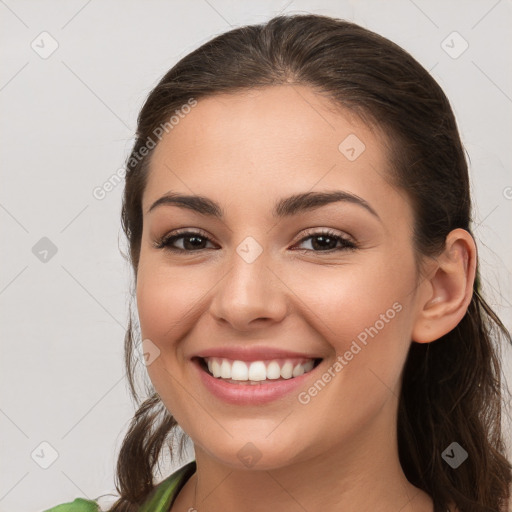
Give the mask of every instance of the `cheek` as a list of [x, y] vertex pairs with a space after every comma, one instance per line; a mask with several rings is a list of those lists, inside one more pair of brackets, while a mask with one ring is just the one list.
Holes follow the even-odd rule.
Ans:
[[[403, 268], [400, 277], [390, 268], [386, 273], [377, 265], [335, 271], [328, 279], [326, 274], [317, 274], [314, 288], [312, 281], [309, 287], [301, 286], [297, 293], [308, 307], [303, 309], [300, 314], [307, 317], [307, 322], [330, 345], [332, 354], [323, 374], [318, 377], [323, 382], [301, 390], [300, 404], [311, 404], [317, 416], [330, 418], [334, 429], [349, 435], [355, 432], [374, 417], [388, 401], [399, 395], [401, 373], [410, 343], [408, 336], [410, 310], [407, 302], [407, 269]], [[311, 410], [305, 405], [304, 414]]]
[[171, 269], [149, 257], [145, 259], [141, 257], [141, 264], [137, 276], [136, 299], [142, 339], [148, 339], [158, 347], [159, 351], [158, 355], [146, 369], [152, 383], [167, 408], [181, 424], [188, 425], [187, 420], [190, 403], [189, 395], [183, 392], [182, 383], [186, 378], [186, 369], [183, 365], [183, 360], [179, 341], [185, 336], [196, 320], [192, 317], [194, 311], [193, 307], [204, 294], [203, 286], [197, 286], [190, 282], [190, 274], [183, 270], [179, 271]]
[[137, 276], [137, 286], [136, 293], [138, 310], [142, 337], [153, 339], [159, 344], [168, 340], [178, 339], [185, 324], [192, 322], [190, 316], [193, 312], [193, 306], [208, 292], [208, 287], [204, 280], [191, 281], [190, 273], [183, 269], [179, 270], [168, 268], [161, 264], [156, 263], [152, 265], [146, 263]]
[[301, 312], [329, 344], [337, 356], [342, 356], [346, 362], [346, 369], [357, 378], [362, 377], [361, 368], [366, 367], [393, 379], [399, 373], [410, 342], [409, 335], [410, 325], [409, 312], [410, 291], [414, 278], [413, 265], [404, 261], [398, 266], [384, 258], [381, 262], [373, 260], [372, 265], [361, 264], [343, 268], [320, 268], [309, 276], [296, 274], [294, 292], [301, 300], [305, 306]]

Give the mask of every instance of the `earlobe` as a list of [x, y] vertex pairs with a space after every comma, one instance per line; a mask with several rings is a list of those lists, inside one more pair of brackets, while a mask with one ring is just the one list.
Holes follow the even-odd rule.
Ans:
[[[470, 233], [458, 227], [449, 233], [446, 239], [444, 251], [436, 258], [434, 267], [431, 272], [431, 277], [423, 283], [422, 287], [427, 298], [419, 300], [415, 323], [411, 335], [412, 340], [419, 343], [427, 343], [438, 339], [455, 328], [465, 315], [473, 294], [473, 285], [476, 273], [477, 251], [475, 243]], [[419, 292], [418, 297], [423, 296]]]

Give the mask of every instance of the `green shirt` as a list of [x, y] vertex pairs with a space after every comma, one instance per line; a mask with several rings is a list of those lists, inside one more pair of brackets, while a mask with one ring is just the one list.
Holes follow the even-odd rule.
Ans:
[[[139, 509], [139, 512], [168, 512], [181, 489], [196, 470], [196, 462], [194, 460], [176, 471], [157, 485], [146, 499]], [[96, 501], [82, 498], [76, 498], [73, 502], [63, 503], [43, 512], [101, 512], [99, 505]]]

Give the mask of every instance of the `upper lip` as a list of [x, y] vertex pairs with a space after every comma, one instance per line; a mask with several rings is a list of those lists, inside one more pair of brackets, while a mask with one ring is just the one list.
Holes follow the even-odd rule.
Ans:
[[216, 357], [234, 360], [249, 361], [280, 359], [294, 358], [317, 359], [322, 357], [316, 354], [301, 353], [272, 347], [258, 346], [260, 347], [214, 347], [202, 350], [190, 357], [197, 357], [201, 358]]

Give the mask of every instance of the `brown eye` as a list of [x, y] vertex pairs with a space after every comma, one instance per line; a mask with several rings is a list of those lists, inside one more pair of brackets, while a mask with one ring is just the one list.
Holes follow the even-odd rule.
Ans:
[[[190, 252], [196, 252], [207, 248], [206, 244], [211, 241], [207, 236], [200, 232], [190, 231], [183, 231], [178, 233], [172, 233], [165, 236], [155, 243], [155, 247], [159, 249], [165, 249], [170, 251], [183, 253]], [[307, 252], [332, 252], [346, 250], [353, 250], [357, 249], [357, 245], [352, 241], [329, 230], [324, 230], [310, 233], [299, 242], [299, 244], [311, 239], [311, 248], [301, 250]], [[175, 245], [179, 240], [181, 244], [181, 248]]]
[[[205, 249], [205, 244], [210, 241], [208, 237], [199, 232], [188, 231], [175, 234], [167, 235], [157, 242], [155, 247], [160, 249], [164, 248], [171, 251], [182, 252], [192, 252]], [[176, 247], [175, 243], [182, 240], [182, 247]]]
[[350, 240], [337, 234], [329, 230], [321, 231], [310, 233], [299, 242], [302, 243], [307, 240], [312, 239], [310, 244], [311, 248], [306, 251], [318, 252], [322, 252], [346, 250], [353, 250], [357, 248], [356, 244]]

